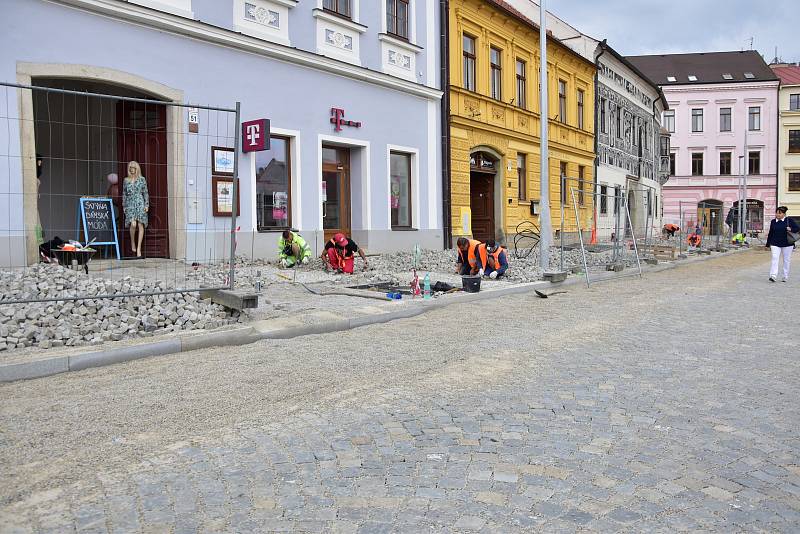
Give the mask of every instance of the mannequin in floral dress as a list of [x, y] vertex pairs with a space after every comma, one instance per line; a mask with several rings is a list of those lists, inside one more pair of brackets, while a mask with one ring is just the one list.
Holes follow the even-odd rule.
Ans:
[[146, 179], [141, 173], [141, 167], [135, 160], [128, 163], [128, 171], [123, 183], [123, 190], [122, 201], [125, 218], [125, 225], [130, 227], [131, 249], [138, 257], [142, 257], [142, 244], [146, 227], [148, 223], [149, 197]]

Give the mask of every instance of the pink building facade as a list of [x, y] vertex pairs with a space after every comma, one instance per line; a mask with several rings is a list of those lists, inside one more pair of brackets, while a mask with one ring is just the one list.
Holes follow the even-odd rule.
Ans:
[[685, 231], [700, 225], [706, 235], [724, 234], [738, 227], [738, 203], [744, 196], [741, 184], [745, 175], [748, 232], [765, 232], [776, 208], [778, 80], [757, 52], [741, 52], [655, 56], [638, 56], [643, 63], [652, 65], [657, 58], [666, 58], [657, 71], [642, 69], [661, 85], [669, 106], [662, 123], [671, 133], [670, 177], [663, 187], [663, 222], [679, 224]]

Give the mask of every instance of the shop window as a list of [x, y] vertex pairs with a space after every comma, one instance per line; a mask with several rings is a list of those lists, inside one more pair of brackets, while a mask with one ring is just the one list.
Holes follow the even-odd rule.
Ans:
[[412, 226], [411, 185], [411, 167], [412, 155], [398, 152], [390, 152], [390, 175], [391, 181], [390, 186], [391, 222], [392, 228], [409, 228]]
[[341, 16], [348, 18], [352, 18], [351, 5], [351, 0], [323, 0], [323, 9], [330, 12], [335, 13]]
[[256, 194], [257, 228], [259, 232], [272, 231], [291, 228], [291, 182], [290, 143], [288, 138], [272, 136], [270, 142], [270, 150], [255, 152]]
[[409, 0], [386, 0], [387, 33], [408, 40], [409, 38]]
[[517, 159], [518, 188], [518, 199], [524, 201], [527, 197], [527, 183], [526, 160], [526, 156], [523, 154], [518, 154]]

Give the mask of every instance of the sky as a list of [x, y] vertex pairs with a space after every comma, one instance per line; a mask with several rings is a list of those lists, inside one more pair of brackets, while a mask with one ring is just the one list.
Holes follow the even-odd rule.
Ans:
[[610, 45], [623, 55], [630, 55], [742, 50], [750, 48], [750, 38], [753, 37], [753, 48], [758, 50], [769, 63], [775, 55], [775, 45], [779, 56], [785, 61], [799, 62], [800, 56], [800, 0], [547, 0], [546, 9], [584, 33], [600, 40], [607, 38]]

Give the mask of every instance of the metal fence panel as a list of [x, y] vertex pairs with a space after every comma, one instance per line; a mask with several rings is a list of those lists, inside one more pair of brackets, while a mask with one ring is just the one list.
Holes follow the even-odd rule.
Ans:
[[[154, 100], [132, 90], [77, 81], [39, 80], [31, 86], [0, 82], [0, 304], [127, 297], [190, 292], [206, 287], [233, 288], [239, 139], [239, 105], [227, 108]], [[133, 220], [146, 221], [141, 249], [137, 247], [140, 228]], [[125, 180], [137, 168], [145, 180]], [[210, 285], [208, 272], [215, 273]]]

